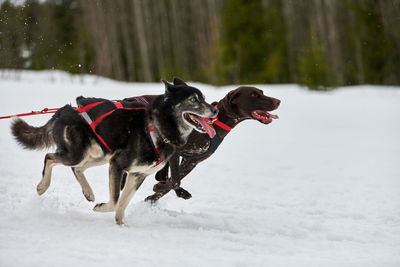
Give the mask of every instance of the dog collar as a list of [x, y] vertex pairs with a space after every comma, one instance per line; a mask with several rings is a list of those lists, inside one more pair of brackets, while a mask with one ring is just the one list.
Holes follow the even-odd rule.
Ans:
[[[206, 122], [210, 124], [214, 124], [218, 126], [226, 131], [230, 132], [229, 131], [233, 128], [231, 127], [226, 124], [222, 122], [218, 119], [218, 115], [216, 116], [215, 117], [211, 119], [207, 118], [203, 118]], [[216, 108], [218, 108], [218, 105], [213, 106]]]
[[213, 124], [214, 124], [218, 126], [226, 131], [228, 131], [228, 132], [233, 128], [229, 126], [219, 120], [218, 119], [216, 116], [214, 120], [213, 118]]
[[[218, 119], [218, 115], [213, 119], [213, 123], [220, 127], [221, 128], [229, 132], [232, 128], [233, 127], [231, 127], [226, 124], [222, 122]], [[218, 108], [218, 104], [217, 104], [213, 107]], [[215, 122], [214, 120], [215, 118]]]

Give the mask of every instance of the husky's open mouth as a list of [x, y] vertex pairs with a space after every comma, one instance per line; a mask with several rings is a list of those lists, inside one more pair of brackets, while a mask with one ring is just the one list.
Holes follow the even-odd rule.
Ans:
[[267, 124], [271, 123], [273, 119], [279, 119], [279, 116], [277, 115], [271, 114], [266, 111], [258, 110], [253, 110], [251, 114], [253, 118], [265, 124]]
[[207, 133], [212, 139], [215, 135], [215, 130], [212, 125], [211, 125], [207, 123], [199, 116], [195, 114], [187, 112], [186, 111], [183, 115], [184, 120], [195, 129], [200, 132], [205, 133]]

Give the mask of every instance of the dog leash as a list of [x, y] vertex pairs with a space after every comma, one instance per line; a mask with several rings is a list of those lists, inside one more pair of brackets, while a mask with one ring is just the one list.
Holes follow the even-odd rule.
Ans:
[[35, 115], [48, 114], [55, 113], [60, 108], [45, 108], [39, 111], [32, 111], [27, 113], [23, 113], [12, 115], [4, 116], [0, 117], [0, 119], [6, 119], [15, 117], [19, 117]]
[[[1, 116], [0, 119], [7, 119], [17, 117], [29, 116], [33, 115], [50, 114], [55, 113], [61, 108], [45, 108], [39, 111], [33, 111], [26, 113], [15, 114], [13, 115]], [[126, 98], [123, 100], [134, 99], [138, 102], [141, 102], [147, 105], [150, 105], [149, 101], [148, 101], [143, 97], [129, 97], [131, 98]], [[114, 102], [120, 101], [118, 100], [111, 100]], [[74, 109], [78, 110], [78, 108], [74, 107]]]

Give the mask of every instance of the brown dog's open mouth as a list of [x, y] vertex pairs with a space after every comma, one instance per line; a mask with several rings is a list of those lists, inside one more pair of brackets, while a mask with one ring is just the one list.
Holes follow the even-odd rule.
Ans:
[[251, 113], [253, 118], [265, 124], [267, 124], [271, 123], [273, 119], [279, 119], [279, 116], [277, 115], [271, 114], [265, 111], [259, 110], [255, 110]]
[[195, 129], [201, 132], [206, 133], [212, 138], [216, 135], [215, 130], [212, 125], [209, 124], [202, 119], [202, 118], [195, 114], [186, 112], [186, 113], [183, 114], [184, 119], [190, 124], [196, 127], [195, 128]]

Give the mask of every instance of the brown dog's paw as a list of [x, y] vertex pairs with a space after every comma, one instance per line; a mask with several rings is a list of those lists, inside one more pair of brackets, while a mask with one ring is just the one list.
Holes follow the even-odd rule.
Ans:
[[154, 204], [163, 196], [160, 194], [156, 193], [152, 195], [151, 195], [147, 197], [146, 196], [145, 202], [151, 202], [149, 203]]
[[176, 189], [175, 188], [175, 192], [178, 198], [179, 197], [185, 199], [186, 199], [186, 200], [191, 198], [192, 196], [189, 192], [184, 189], [180, 187]]
[[155, 179], [160, 182], [166, 182], [168, 177], [164, 175], [164, 173], [160, 171], [161, 172], [157, 172], [155, 176]]
[[153, 187], [153, 191], [156, 192], [163, 192], [171, 190], [171, 185], [168, 183], [162, 182], [160, 182], [156, 184]]

